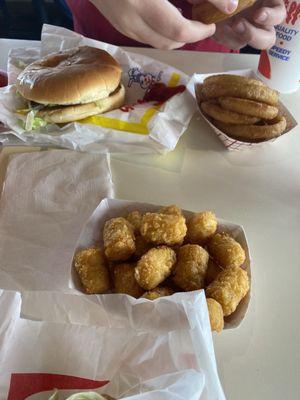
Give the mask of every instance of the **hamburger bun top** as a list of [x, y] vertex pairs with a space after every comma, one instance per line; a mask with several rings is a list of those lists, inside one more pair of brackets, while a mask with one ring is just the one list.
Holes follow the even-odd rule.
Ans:
[[119, 65], [113, 57], [105, 51], [93, 47], [83, 46], [51, 54], [43, 58], [28, 65], [18, 77], [16, 85], [19, 92], [26, 99], [42, 104], [65, 105], [84, 104], [103, 99], [109, 96], [119, 85], [122, 71]]

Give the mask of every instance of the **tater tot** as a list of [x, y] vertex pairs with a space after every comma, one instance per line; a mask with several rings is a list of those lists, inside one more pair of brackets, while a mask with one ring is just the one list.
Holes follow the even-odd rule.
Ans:
[[145, 240], [142, 236], [137, 236], [135, 242], [136, 249], [134, 254], [134, 258], [137, 260], [138, 260], [149, 250], [153, 247], [153, 245]]
[[205, 211], [198, 213], [194, 214], [187, 222], [187, 233], [186, 242], [196, 244], [203, 244], [216, 232], [217, 228], [217, 221], [216, 217], [214, 213], [210, 211]]
[[88, 294], [98, 294], [107, 292], [110, 288], [110, 284], [109, 273], [106, 261], [103, 250], [96, 248], [88, 248], [78, 252], [74, 258], [74, 262], [75, 268], [78, 274], [81, 281], [83, 287]]
[[178, 206], [174, 205], [172, 205], [164, 207], [159, 210], [159, 213], [173, 215], [178, 215], [178, 216], [182, 215], [182, 211]]
[[126, 219], [129, 221], [133, 228], [135, 234], [139, 234], [140, 230], [140, 228], [142, 220], [142, 214], [139, 212], [141, 211], [133, 211], [127, 215]]
[[177, 262], [174, 271], [174, 275], [173, 279], [176, 285], [186, 291], [191, 291], [200, 289], [204, 288], [205, 278], [209, 257], [209, 255], [205, 249], [198, 245], [188, 244], [181, 247], [178, 252], [177, 257]]
[[172, 295], [175, 292], [171, 289], [172, 288], [159, 286], [154, 289], [146, 292], [145, 292], [142, 298], [145, 298], [149, 300], [154, 300], [158, 298]]
[[215, 262], [219, 265], [224, 268], [231, 267], [238, 267], [242, 265], [246, 259], [245, 252], [239, 243], [229, 235], [226, 233], [216, 233], [211, 239], [208, 244], [208, 250], [211, 256]]
[[205, 284], [208, 285], [214, 280], [216, 279], [218, 275], [223, 269], [220, 267], [210, 258], [208, 262], [208, 265], [205, 277]]
[[157, 245], [163, 244], [171, 246], [182, 243], [187, 231], [185, 219], [182, 215], [151, 213], [146, 213], [143, 217], [142, 221], [141, 230], [141, 234], [145, 239], [147, 241]]
[[176, 253], [170, 248], [166, 246], [162, 246], [160, 247], [151, 249], [145, 254], [142, 257], [138, 262], [135, 271], [135, 277], [139, 285], [146, 290], [152, 290], [167, 278], [171, 273], [174, 266], [176, 262]]
[[210, 322], [211, 326], [211, 330], [214, 331], [220, 332], [223, 330], [224, 324], [224, 318], [222, 306], [215, 300], [211, 298], [206, 298]]
[[103, 237], [105, 254], [108, 260], [113, 261], [124, 261], [128, 259], [135, 251], [135, 239], [132, 226], [126, 219], [122, 217], [114, 218], [107, 221], [105, 224], [103, 232]]
[[206, 292], [206, 296], [214, 299], [221, 304], [223, 311], [225, 317], [233, 313], [236, 309], [241, 300], [243, 299], [249, 290], [250, 285], [248, 276], [246, 271], [239, 267], [232, 267], [226, 269], [222, 271], [212, 283], [207, 287]]
[[138, 284], [135, 278], [135, 271], [136, 263], [123, 263], [114, 265], [112, 270], [112, 274], [114, 285], [115, 293], [121, 293], [130, 295], [130, 296], [138, 298], [145, 292]]

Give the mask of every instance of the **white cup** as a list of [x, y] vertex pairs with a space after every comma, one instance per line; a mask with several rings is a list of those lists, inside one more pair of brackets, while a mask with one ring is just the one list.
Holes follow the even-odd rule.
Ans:
[[285, 0], [287, 12], [286, 20], [281, 24], [276, 26], [276, 43], [270, 50], [262, 50], [259, 63], [258, 72], [259, 77], [270, 87], [277, 90], [282, 93], [290, 93], [300, 89], [300, 0]]

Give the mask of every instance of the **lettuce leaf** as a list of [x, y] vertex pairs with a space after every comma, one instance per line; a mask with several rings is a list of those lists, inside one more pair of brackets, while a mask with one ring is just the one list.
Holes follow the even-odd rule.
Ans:
[[24, 129], [27, 131], [35, 130], [41, 127], [43, 127], [47, 125], [47, 123], [43, 118], [37, 117], [35, 116], [37, 112], [36, 110], [32, 110], [27, 114]]

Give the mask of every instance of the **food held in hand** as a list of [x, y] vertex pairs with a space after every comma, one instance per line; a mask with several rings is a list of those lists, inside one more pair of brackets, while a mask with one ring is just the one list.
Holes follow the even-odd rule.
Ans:
[[245, 252], [241, 245], [236, 240], [226, 233], [216, 233], [210, 240], [208, 244], [208, 250], [210, 255], [216, 263], [220, 266], [224, 268], [235, 267], [240, 267], [245, 261], [246, 257]]
[[137, 234], [141, 233], [140, 232], [140, 229], [142, 221], [142, 215], [139, 211], [135, 210], [137, 211], [133, 211], [127, 215], [126, 219], [130, 222], [134, 229], [134, 233]]
[[205, 1], [199, 4], [193, 6], [192, 13], [193, 20], [197, 20], [206, 24], [218, 23], [219, 22], [228, 19], [253, 5], [256, 0], [239, 0], [237, 9], [231, 14], [226, 14], [222, 12], [216, 7], [211, 3]]
[[215, 300], [221, 304], [223, 310], [224, 316], [228, 316], [233, 313], [236, 309], [241, 300], [245, 297], [250, 287], [249, 282], [249, 278], [246, 271], [239, 267], [232, 267], [223, 270], [217, 277], [206, 289], [206, 296]]
[[207, 287], [211, 282], [215, 280], [219, 274], [223, 269], [219, 266], [210, 258], [208, 262], [208, 265], [205, 277], [205, 283]]
[[107, 221], [104, 226], [103, 234], [104, 248], [106, 257], [110, 261], [124, 261], [134, 254], [135, 250], [135, 239], [132, 226], [126, 219], [122, 217], [114, 218]]
[[170, 248], [166, 246], [162, 246], [155, 248], [151, 249], [145, 254], [141, 258], [137, 263], [135, 271], [135, 277], [138, 283], [143, 289], [148, 290], [152, 290], [165, 280], [171, 273], [173, 269], [176, 262], [176, 253]]
[[135, 271], [136, 263], [123, 263], [114, 265], [112, 269], [112, 273], [114, 288], [115, 293], [121, 293], [129, 295], [137, 298], [143, 295], [144, 291], [138, 284], [135, 278]]
[[189, 243], [199, 244], [203, 244], [216, 232], [217, 228], [217, 221], [216, 217], [214, 213], [210, 211], [204, 211], [199, 213], [195, 213], [187, 222], [187, 234], [186, 241]]
[[103, 113], [123, 105], [125, 96], [125, 89], [121, 82], [121, 68], [115, 59], [105, 51], [93, 47], [83, 46], [51, 54], [27, 66], [18, 77], [16, 85], [18, 91], [24, 99], [30, 101], [30, 111], [33, 118], [39, 118], [46, 123], [65, 123], [83, 119], [90, 116]]
[[208, 76], [202, 84], [197, 84], [195, 88], [196, 98], [203, 113], [211, 122], [215, 126], [220, 130], [232, 138], [244, 142], [260, 142], [278, 137], [286, 130], [287, 123], [285, 117], [279, 113], [279, 93], [269, 88], [262, 82], [256, 79], [243, 76], [226, 74]]
[[177, 257], [177, 262], [174, 271], [174, 275], [173, 279], [176, 285], [182, 289], [186, 291], [191, 291], [200, 289], [204, 288], [205, 278], [209, 258], [209, 254], [205, 249], [198, 245], [192, 244], [188, 244], [181, 247], [178, 252]]
[[212, 331], [222, 332], [224, 325], [224, 316], [222, 306], [215, 300], [211, 298], [206, 298], [211, 328]]
[[182, 244], [184, 238], [186, 234], [187, 229], [185, 220], [184, 216], [180, 215], [169, 214], [155, 213], [146, 213], [143, 217], [142, 221], [141, 230], [141, 234], [147, 241], [157, 245], [161, 245], [164, 244], [170, 246]]
[[173, 289], [172, 289], [168, 287], [159, 286], [149, 291], [145, 292], [142, 298], [145, 298], [149, 300], [154, 300], [158, 298], [172, 295], [174, 293]]
[[90, 248], [79, 251], [75, 256], [74, 261], [75, 268], [78, 274], [85, 291], [89, 294], [98, 294], [107, 292], [110, 288], [110, 284], [109, 273], [106, 260], [104, 254], [102, 250], [98, 248]]

